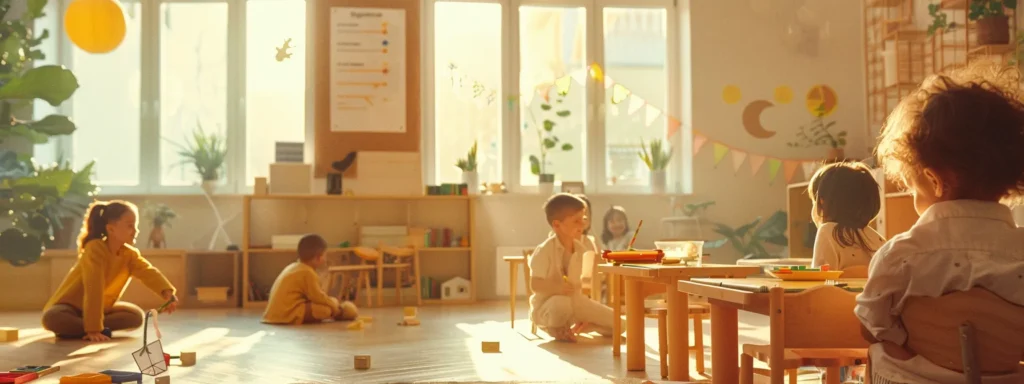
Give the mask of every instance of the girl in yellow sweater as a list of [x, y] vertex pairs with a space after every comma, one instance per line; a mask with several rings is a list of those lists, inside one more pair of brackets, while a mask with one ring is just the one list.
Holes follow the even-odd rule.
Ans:
[[162, 273], [148, 262], [133, 245], [138, 233], [138, 209], [134, 204], [124, 201], [97, 202], [91, 205], [86, 216], [78, 242], [79, 255], [78, 260], [44, 308], [42, 323], [44, 328], [55, 333], [58, 338], [84, 339], [90, 341], [104, 341], [110, 339], [112, 331], [138, 328], [143, 324], [144, 312], [136, 305], [119, 300], [129, 281], [135, 277], [157, 294], [172, 303], [164, 310], [169, 313], [176, 309], [175, 289]]

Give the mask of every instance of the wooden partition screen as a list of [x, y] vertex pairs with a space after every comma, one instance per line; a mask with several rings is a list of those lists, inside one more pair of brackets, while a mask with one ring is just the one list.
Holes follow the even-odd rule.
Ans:
[[[314, 47], [316, 64], [314, 81], [315, 85], [315, 155], [314, 168], [316, 177], [325, 177], [327, 173], [332, 172], [332, 163], [342, 159], [348, 152], [356, 151], [419, 152], [421, 140], [420, 92], [421, 76], [420, 28], [421, 6], [419, 0], [316, 0], [315, 33]], [[405, 82], [406, 118], [405, 133], [343, 132], [332, 131], [331, 111], [334, 106], [331, 99], [338, 96], [332, 95], [331, 70], [337, 63], [332, 63], [332, 51], [338, 47], [331, 47], [331, 35], [335, 26], [331, 25], [331, 12], [334, 7], [354, 7], [380, 9], [403, 9], [405, 13], [405, 39], [406, 53], [403, 65], [406, 73]], [[356, 177], [354, 164], [343, 176]]]

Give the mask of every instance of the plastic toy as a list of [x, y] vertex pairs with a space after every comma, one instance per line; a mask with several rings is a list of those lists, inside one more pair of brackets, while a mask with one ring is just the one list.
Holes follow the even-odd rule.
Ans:
[[500, 342], [496, 341], [484, 341], [481, 343], [482, 353], [500, 353]]
[[51, 374], [60, 370], [60, 366], [23, 366], [11, 371], [11, 373], [36, 373], [40, 377], [42, 377]]
[[109, 376], [111, 379], [111, 383], [115, 384], [128, 383], [142, 384], [142, 374], [139, 372], [122, 371], [112, 370], [106, 370], [99, 373]]
[[112, 380], [111, 376], [99, 373], [84, 373], [75, 375], [61, 377], [59, 381], [60, 384], [112, 384]]
[[33, 372], [26, 373], [24, 372], [6, 372], [4, 373], [0, 373], [0, 383], [9, 384], [20, 384], [29, 382], [38, 378], [38, 374]]
[[616, 265], [626, 263], [635, 263], [639, 264], [644, 263], [661, 263], [664, 256], [663, 250], [658, 249], [654, 250], [644, 250], [618, 251], [604, 250], [602, 257], [609, 262]]

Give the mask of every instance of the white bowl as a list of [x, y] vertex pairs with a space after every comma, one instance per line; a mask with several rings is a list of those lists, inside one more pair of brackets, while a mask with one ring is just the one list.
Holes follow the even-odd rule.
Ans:
[[693, 241], [655, 241], [656, 248], [662, 250], [665, 254], [665, 258], [671, 261], [678, 260], [687, 265], [701, 266], [704, 241], [695, 240]]

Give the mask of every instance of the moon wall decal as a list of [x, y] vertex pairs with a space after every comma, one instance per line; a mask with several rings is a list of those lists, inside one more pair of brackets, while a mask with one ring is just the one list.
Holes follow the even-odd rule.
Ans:
[[761, 116], [764, 110], [775, 105], [770, 102], [765, 100], [756, 100], [749, 103], [744, 109], [742, 115], [742, 122], [745, 129], [750, 135], [756, 138], [763, 139], [769, 138], [774, 136], [776, 132], [765, 129], [761, 123]]

